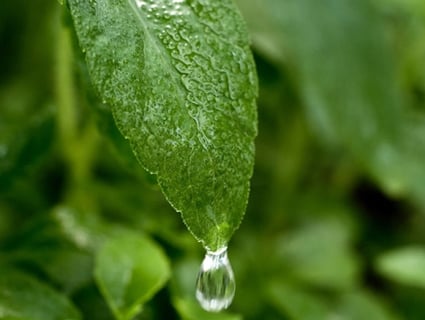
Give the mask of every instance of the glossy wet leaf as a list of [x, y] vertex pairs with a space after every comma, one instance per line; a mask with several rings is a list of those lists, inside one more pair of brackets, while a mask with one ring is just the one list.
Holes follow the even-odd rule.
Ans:
[[117, 126], [130, 142], [137, 157], [145, 168], [158, 176], [158, 181], [167, 198], [177, 211], [181, 211], [185, 222], [196, 238], [209, 248], [214, 250], [226, 244], [240, 223], [246, 207], [250, 178], [253, 170], [254, 152], [253, 140], [256, 134], [256, 115], [255, 100], [257, 93], [257, 81], [244, 23], [232, 1], [146, 1], [126, 0], [92, 1], [70, 0], [69, 4], [82, 50], [86, 52], [86, 59], [93, 83], [104, 100], [112, 105]]
[[8, 269], [0, 269], [0, 319], [14, 319], [37, 320], [57, 320], [61, 319], [74, 320], [82, 319], [80, 314], [67, 297], [49, 287], [37, 280], [25, 274]]
[[168, 279], [170, 274], [170, 269], [168, 260], [160, 248], [151, 240], [143, 236], [127, 232], [120, 235], [106, 242], [103, 247], [97, 255], [95, 263], [95, 279], [102, 293], [117, 319], [124, 320], [131, 320], [141, 309], [143, 304], [153, 297], [155, 293], [162, 288]]
[[418, 287], [425, 288], [425, 248], [419, 247], [406, 247], [397, 249], [384, 254], [379, 257], [376, 262], [376, 267], [379, 272], [386, 277], [394, 281], [404, 284]]

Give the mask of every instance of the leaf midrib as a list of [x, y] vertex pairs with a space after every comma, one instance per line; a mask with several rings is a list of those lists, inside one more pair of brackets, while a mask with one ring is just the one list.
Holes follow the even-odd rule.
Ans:
[[[178, 72], [170, 60], [169, 57], [164, 54], [166, 50], [162, 44], [158, 40], [149, 30], [148, 24], [145, 21], [142, 11], [137, 6], [134, 0], [127, 0], [131, 8], [140, 22], [144, 30], [146, 35], [153, 44], [157, 50], [159, 54], [160, 59], [169, 67], [170, 73], [175, 80], [179, 87], [182, 92], [187, 92], [183, 85]], [[213, 184], [217, 183], [216, 182], [216, 178], [217, 174], [216, 165], [209, 149], [201, 140], [196, 134], [196, 138], [202, 147], [207, 153], [212, 165], [214, 172]], [[198, 132], [204, 135], [203, 130], [199, 126], [198, 120], [193, 116], [189, 112], [185, 107], [185, 109], [188, 115], [194, 122]], [[217, 221], [212, 221], [217, 228], [219, 228], [219, 225]], [[197, 214], [198, 221], [201, 217]]]
[[[159, 54], [158, 55], [163, 62], [169, 67], [170, 73], [175, 80], [179, 87], [181, 92], [187, 92], [183, 85], [178, 73], [176, 69], [170, 60], [168, 56], [164, 54], [166, 50], [162, 44], [158, 40], [155, 35], [150, 32], [148, 24], [145, 20], [142, 11], [137, 6], [134, 0], [126, 0], [129, 4], [135, 15], [140, 22], [144, 30], [146, 35], [154, 46]], [[186, 110], [189, 117], [193, 119], [198, 130], [198, 131], [202, 132], [198, 125], [197, 120]], [[199, 141], [201, 144], [202, 145], [201, 141]], [[185, 100], [185, 94], [184, 97]]]

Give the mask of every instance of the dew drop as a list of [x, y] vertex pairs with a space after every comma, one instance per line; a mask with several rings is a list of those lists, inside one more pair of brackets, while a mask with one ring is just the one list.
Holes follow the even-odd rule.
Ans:
[[227, 247], [224, 247], [216, 251], [207, 251], [204, 259], [201, 265], [196, 284], [196, 297], [203, 309], [212, 312], [218, 312], [228, 307], [231, 303], [233, 299], [236, 285], [235, 284], [234, 274], [227, 255]]

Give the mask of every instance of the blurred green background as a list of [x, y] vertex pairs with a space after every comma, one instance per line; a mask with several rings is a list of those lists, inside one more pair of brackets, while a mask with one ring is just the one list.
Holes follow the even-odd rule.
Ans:
[[[168, 205], [152, 177], [141, 169], [115, 127], [108, 106], [99, 101], [92, 91], [81, 55], [75, 41], [69, 17], [56, 1], [34, 0], [0, 1], [0, 319], [114, 319], [108, 305], [113, 299], [104, 295], [101, 279], [93, 277], [93, 269], [99, 270], [99, 249], [111, 234], [134, 233], [148, 235], [164, 253], [171, 267], [170, 281], [153, 298], [149, 297], [137, 319], [229, 319], [348, 320], [425, 319], [425, 0], [237, 0], [250, 30], [260, 83], [259, 114], [259, 135], [256, 141], [257, 157], [248, 210], [244, 220], [228, 247], [238, 285], [235, 300], [228, 313], [207, 315], [194, 303], [194, 283], [204, 252], [186, 229], [178, 214]], [[126, 271], [111, 261], [105, 272]], [[123, 253], [134, 257], [138, 253], [131, 246], [122, 248]]]

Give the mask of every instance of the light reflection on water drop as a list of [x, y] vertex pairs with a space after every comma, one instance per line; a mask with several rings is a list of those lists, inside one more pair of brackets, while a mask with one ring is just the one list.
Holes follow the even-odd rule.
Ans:
[[235, 281], [233, 271], [227, 255], [227, 248], [225, 247], [213, 252], [208, 250], [203, 261], [198, 275], [196, 287], [196, 297], [203, 309], [213, 312], [218, 312], [228, 307], [231, 303], [233, 299], [235, 291]]

